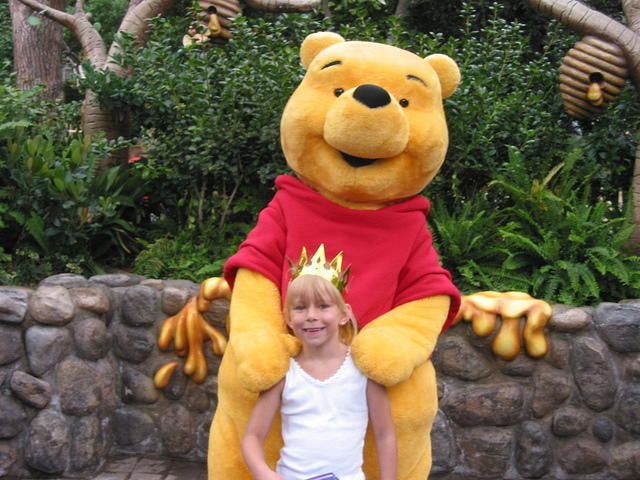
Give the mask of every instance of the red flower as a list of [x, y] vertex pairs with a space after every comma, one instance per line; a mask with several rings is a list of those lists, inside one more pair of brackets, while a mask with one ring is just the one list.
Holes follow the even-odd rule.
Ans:
[[129, 158], [128, 163], [130, 164], [135, 163], [141, 160], [143, 158], [140, 156], [135, 156], [137, 157], [133, 157]]

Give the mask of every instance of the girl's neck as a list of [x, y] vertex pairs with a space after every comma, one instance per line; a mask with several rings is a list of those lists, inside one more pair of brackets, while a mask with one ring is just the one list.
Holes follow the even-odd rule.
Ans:
[[341, 341], [334, 345], [325, 345], [319, 348], [307, 348], [303, 347], [299, 354], [295, 358], [297, 363], [311, 376], [319, 380], [325, 380], [333, 376], [343, 363], [346, 357], [349, 347]]
[[335, 357], [342, 357], [347, 353], [348, 346], [339, 339], [337, 341], [319, 346], [314, 346], [302, 344], [301, 350], [297, 358], [301, 357], [311, 359], [326, 360]]

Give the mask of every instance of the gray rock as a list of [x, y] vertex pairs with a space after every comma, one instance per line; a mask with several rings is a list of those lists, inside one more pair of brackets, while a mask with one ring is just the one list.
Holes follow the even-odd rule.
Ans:
[[46, 407], [50, 402], [52, 394], [52, 389], [50, 384], [43, 380], [39, 379], [21, 371], [15, 371], [11, 377], [10, 383], [10, 387], [15, 396], [28, 405], [40, 409]]
[[5, 394], [0, 394], [0, 439], [6, 439], [13, 438], [26, 428], [28, 421], [26, 412], [22, 405], [15, 400], [11, 395]]
[[604, 303], [596, 307], [595, 324], [600, 335], [613, 350], [624, 353], [629, 352], [640, 352], [640, 306], [628, 304], [622, 304]]
[[463, 459], [464, 464], [468, 473], [464, 478], [482, 479], [485, 478], [490, 479], [505, 478], [505, 473], [510, 455], [513, 441], [511, 432], [503, 429], [488, 427], [482, 427], [462, 431], [461, 447], [464, 452]]
[[59, 412], [48, 409], [40, 412], [30, 424], [28, 437], [25, 447], [25, 460], [30, 467], [48, 474], [59, 474], [65, 471], [70, 462], [70, 445], [69, 430], [64, 418]]
[[97, 371], [86, 362], [78, 359], [67, 359], [60, 363], [57, 369], [57, 381], [60, 398], [60, 407], [63, 413], [79, 416], [87, 415], [97, 410], [101, 402], [101, 390], [97, 380]]
[[100, 463], [107, 453], [101, 442], [101, 429], [100, 422], [97, 417], [93, 416], [81, 417], [75, 420], [71, 428], [71, 458], [72, 468], [76, 471], [93, 471]]
[[511, 384], [495, 384], [491, 385], [474, 386], [458, 389], [445, 397], [442, 408], [448, 416], [458, 424], [465, 427], [481, 425], [502, 426], [515, 424], [521, 418], [524, 401], [523, 389], [519, 385]]
[[583, 337], [576, 340], [573, 347], [572, 362], [574, 378], [585, 404], [597, 412], [602, 411], [612, 406], [615, 398], [617, 388], [615, 371], [612, 367], [610, 355], [603, 343], [594, 338]]
[[205, 412], [211, 410], [211, 401], [205, 390], [201, 387], [190, 384], [188, 390], [186, 397], [186, 401], [188, 406], [192, 409], [197, 412]]
[[171, 378], [169, 383], [163, 390], [165, 396], [171, 400], [178, 400], [185, 394], [188, 378], [182, 370], [182, 366], [178, 366], [178, 368], [174, 372]]
[[67, 289], [76, 288], [82, 288], [88, 286], [89, 282], [86, 278], [80, 275], [69, 273], [62, 273], [60, 274], [54, 275], [46, 278], [39, 283], [38, 287], [47, 286], [61, 286]]
[[41, 286], [34, 292], [29, 301], [29, 313], [34, 320], [42, 324], [49, 325], [65, 325], [72, 319], [75, 313], [75, 306], [67, 289], [62, 286]]
[[16, 462], [18, 460], [19, 454], [17, 446], [14, 444], [7, 442], [0, 441], [0, 477], [9, 476], [13, 466]]
[[435, 352], [434, 359], [434, 363], [437, 367], [438, 371], [447, 375], [466, 380], [477, 380], [489, 376], [492, 372], [488, 361], [483, 357], [461, 337], [453, 336], [438, 343]]
[[[203, 384], [203, 387], [209, 396], [214, 398], [217, 397], [218, 383], [217, 375], [210, 375]], [[441, 398], [441, 396], [438, 397]]]
[[590, 420], [590, 416], [586, 411], [572, 407], [564, 407], [557, 410], [554, 414], [552, 420], [552, 430], [555, 435], [562, 437], [574, 436], [582, 432], [587, 429]]
[[571, 381], [569, 377], [564, 371], [548, 368], [546, 369], [540, 369], [534, 376], [534, 392], [532, 404], [532, 409], [535, 417], [540, 418], [544, 416], [555, 409], [565, 401], [571, 393]]
[[187, 290], [190, 292], [190, 296], [198, 295], [200, 287], [199, 284], [193, 282], [188, 280], [163, 280], [164, 288], [170, 288], [182, 290]]
[[118, 376], [114, 367], [115, 362], [112, 362], [105, 358], [91, 364], [91, 367], [95, 370], [97, 387], [100, 389], [101, 407], [101, 411], [111, 411], [117, 407], [120, 403], [117, 395], [115, 382]]
[[637, 480], [640, 476], [640, 441], [631, 441], [618, 446], [612, 451], [611, 470], [616, 480]]
[[549, 351], [543, 358], [544, 361], [557, 369], [565, 369], [569, 367], [570, 363], [570, 344], [562, 335], [553, 335], [548, 338], [549, 344]]
[[108, 352], [110, 347], [111, 337], [107, 330], [105, 323], [101, 320], [96, 318], [87, 318], [76, 323], [73, 328], [73, 333], [76, 349], [78, 356], [84, 359], [94, 361], [104, 357]]
[[615, 417], [618, 425], [629, 432], [640, 435], [640, 384], [632, 384], [624, 389], [624, 390], [620, 396], [616, 409]]
[[431, 429], [432, 464], [431, 474], [439, 474], [449, 472], [453, 470], [458, 462], [459, 450], [455, 442], [455, 437], [447, 418], [441, 410], [439, 410]]
[[613, 437], [614, 431], [614, 427], [611, 421], [607, 418], [602, 416], [595, 419], [592, 425], [592, 432], [595, 438], [599, 440], [604, 443], [609, 442]]
[[631, 380], [636, 382], [640, 381], [640, 354], [635, 356], [627, 357], [623, 363], [624, 367], [625, 375]]
[[110, 298], [102, 289], [94, 287], [95, 288], [76, 288], [69, 290], [72, 300], [77, 307], [88, 311], [100, 314], [107, 313], [110, 309]]
[[562, 444], [556, 449], [558, 461], [563, 470], [570, 474], [582, 475], [599, 473], [603, 471], [607, 465], [608, 461], [607, 455], [602, 446], [592, 440], [579, 438]]
[[208, 449], [210, 430], [211, 429], [207, 427], [210, 425], [210, 418], [206, 420], [197, 425], [196, 438], [197, 458], [206, 462]]
[[167, 452], [171, 455], [185, 454], [195, 446], [195, 439], [193, 434], [194, 426], [194, 420], [190, 412], [183, 406], [178, 403], [175, 403], [170, 405], [161, 417], [160, 424], [160, 434]]
[[96, 275], [89, 278], [90, 283], [91, 282], [103, 284], [110, 287], [126, 287], [139, 284], [144, 278], [143, 276], [130, 274], [126, 273], [115, 273], [113, 274]]
[[156, 319], [160, 317], [164, 318], [161, 312], [157, 291], [150, 287], [141, 285], [136, 285], [126, 289], [123, 296], [121, 306], [123, 321], [130, 326], [149, 326], [154, 324]]
[[581, 330], [592, 324], [592, 309], [586, 308], [571, 308], [560, 313], [554, 313], [550, 319], [549, 326], [555, 331], [567, 333], [573, 333]]
[[539, 363], [539, 360], [534, 359], [522, 353], [514, 359], [510, 361], [500, 359], [496, 359], [496, 362], [501, 371], [505, 374], [510, 376], [527, 377], [533, 375]]
[[186, 303], [193, 295], [193, 293], [191, 289], [178, 288], [169, 286], [164, 288], [161, 299], [161, 308], [164, 313], [169, 316], [174, 315], [180, 311]]
[[151, 378], [136, 370], [125, 366], [122, 377], [122, 383], [123, 387], [122, 396], [123, 401], [129, 403], [134, 403], [153, 404], [159, 399], [159, 393], [154, 384]]
[[154, 424], [150, 415], [138, 410], [130, 408], [119, 408], [113, 412], [111, 416], [114, 439], [117, 444], [124, 446], [134, 445], [142, 442], [150, 436], [154, 431]]
[[550, 436], [546, 427], [538, 422], [531, 421], [527, 421], [522, 423], [517, 430], [515, 454], [516, 466], [519, 473], [526, 478], [538, 478], [548, 473], [550, 469], [552, 461], [551, 440]]
[[15, 324], [19, 324], [23, 322], [28, 308], [28, 303], [29, 297], [32, 292], [31, 290], [25, 288], [15, 287], [0, 287], [0, 322]]
[[145, 329], [136, 327], [127, 327], [123, 325], [119, 325], [113, 330], [114, 350], [117, 356], [132, 363], [140, 363], [149, 357], [155, 345], [155, 338], [151, 332]]
[[34, 326], [27, 329], [25, 336], [25, 342], [30, 371], [37, 376], [41, 376], [70, 353], [72, 342], [71, 337], [66, 328]]
[[141, 281], [139, 285], [149, 287], [159, 292], [163, 290], [164, 286], [164, 281], [160, 279], [146, 279]]
[[223, 297], [212, 301], [209, 308], [203, 315], [207, 320], [211, 324], [223, 333], [226, 332], [227, 317], [229, 310], [229, 301]]
[[22, 356], [23, 350], [22, 337], [21, 339], [22, 330], [16, 327], [0, 325], [0, 365], [5, 365], [16, 361]]

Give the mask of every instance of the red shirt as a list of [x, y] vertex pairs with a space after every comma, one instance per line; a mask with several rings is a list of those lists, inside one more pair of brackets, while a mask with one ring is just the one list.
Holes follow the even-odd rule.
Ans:
[[284, 298], [290, 278], [289, 259], [297, 263], [304, 245], [310, 257], [323, 242], [329, 262], [340, 251], [344, 251], [343, 268], [352, 265], [344, 300], [351, 305], [360, 328], [397, 306], [415, 300], [442, 294], [451, 296], [450, 311], [443, 330], [449, 326], [459, 308], [460, 294], [452, 282], [450, 273], [440, 266], [426, 222], [430, 204], [426, 198], [418, 196], [378, 210], [358, 210], [345, 207], [330, 201], [292, 176], [282, 175], [276, 178], [276, 194], [266, 208], [261, 211], [257, 224], [224, 267], [224, 276], [232, 287], [237, 268], [247, 268], [262, 274], [279, 287]]

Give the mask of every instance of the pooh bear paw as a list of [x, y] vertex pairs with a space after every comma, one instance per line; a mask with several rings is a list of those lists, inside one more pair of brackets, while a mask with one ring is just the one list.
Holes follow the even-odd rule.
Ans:
[[288, 341], [283, 334], [265, 330], [246, 333], [240, 333], [232, 336], [229, 346], [233, 349], [236, 361], [238, 378], [241, 385], [246, 389], [253, 392], [261, 392], [271, 387], [284, 377], [289, 366], [290, 352], [295, 352], [295, 343]]
[[385, 328], [369, 328], [360, 332], [353, 341], [351, 346], [353, 359], [359, 369], [369, 378], [376, 382], [388, 387], [392, 386], [409, 378], [416, 366], [427, 359], [423, 349], [409, 339], [402, 336], [396, 331]]

